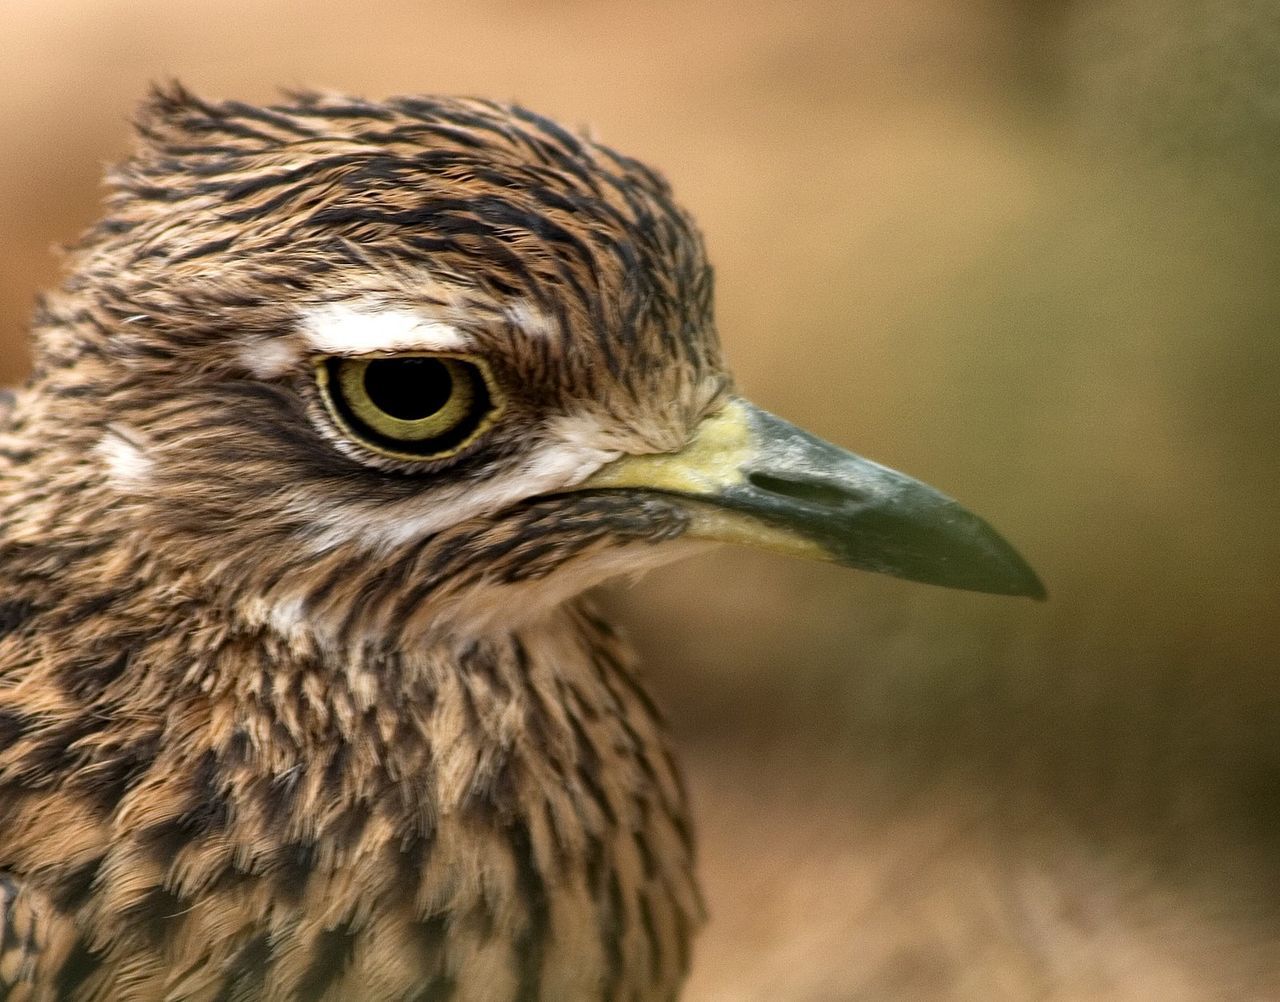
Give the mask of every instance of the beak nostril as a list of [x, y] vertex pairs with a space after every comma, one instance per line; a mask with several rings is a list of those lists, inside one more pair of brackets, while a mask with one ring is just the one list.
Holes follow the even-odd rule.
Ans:
[[861, 493], [849, 489], [830, 486], [816, 481], [785, 478], [763, 473], [751, 472], [746, 476], [752, 486], [767, 492], [805, 502], [831, 507], [855, 503], [863, 499]]

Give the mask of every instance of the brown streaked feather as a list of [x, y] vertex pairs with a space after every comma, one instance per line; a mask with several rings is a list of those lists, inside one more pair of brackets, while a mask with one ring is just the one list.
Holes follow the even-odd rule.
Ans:
[[[637, 700], [622, 654], [585, 613], [572, 613], [523, 637], [403, 658], [380, 657], [346, 672], [373, 671], [368, 693], [335, 681], [321, 659], [293, 657], [269, 637], [222, 638], [196, 652], [170, 630], [137, 646], [124, 667], [82, 658], [61, 668], [63, 705], [32, 718], [3, 754], [5, 861], [41, 893], [44, 918], [77, 931], [56, 976], [62, 984], [83, 983], [84, 997], [201, 998], [209, 990], [282, 998], [409, 999], [424, 979], [471, 978], [497, 995], [455, 987], [456, 997], [588, 998], [603, 983], [666, 985], [652, 997], [670, 995], [688, 963], [683, 940], [699, 920], [683, 796], [648, 704]], [[177, 684], [164, 713], [146, 712], [128, 690], [185, 647], [199, 685]], [[7, 936], [4, 970], [48, 972], [51, 961], [27, 940]], [[119, 614], [108, 606], [77, 627], [86, 640]], [[127, 965], [135, 994], [114, 996], [107, 988]]]
[[[37, 369], [30, 384], [0, 407], [0, 995], [10, 1002], [339, 1002], [506, 1002], [674, 999], [701, 916], [684, 793], [657, 716], [623, 642], [574, 594], [683, 535], [688, 514], [660, 498], [546, 493], [483, 506], [486, 489], [533, 475], [551, 443], [588, 429], [603, 452], [671, 448], [726, 391], [711, 314], [711, 277], [696, 230], [654, 171], [523, 109], [481, 100], [297, 95], [274, 107], [205, 102], [176, 86], [157, 91], [139, 116], [140, 150], [114, 173], [106, 218], [81, 241], [63, 289], [42, 304], [35, 320]], [[326, 423], [297, 334], [303, 310], [355, 298], [422, 312], [470, 337], [508, 390], [503, 421], [455, 460], [418, 466], [364, 455]]]

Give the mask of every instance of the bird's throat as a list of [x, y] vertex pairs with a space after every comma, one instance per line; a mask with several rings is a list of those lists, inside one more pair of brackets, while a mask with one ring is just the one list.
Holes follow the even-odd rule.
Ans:
[[[632, 673], [629, 654], [610, 628], [584, 606], [574, 605], [520, 632], [406, 651], [359, 651], [340, 661], [273, 635], [195, 623], [186, 632], [126, 630], [112, 647], [90, 613], [50, 684], [0, 692], [0, 721], [24, 721], [0, 755], [7, 865], [43, 874], [39, 890], [67, 928], [104, 945], [87, 962], [108, 983], [126, 969], [152, 971], [156, 999], [169, 990], [174, 948], [205, 952], [228, 985], [289, 988], [307, 997], [359, 998], [372, 979], [400, 978], [403, 995], [448, 980], [458, 999], [490, 999], [599, 999], [600, 985], [626, 986], [635, 998], [670, 998], [687, 967], [689, 940], [700, 919], [684, 797], [656, 712]], [[23, 703], [21, 692], [60, 692], [59, 705]], [[54, 841], [69, 848], [61, 862], [40, 854]]]

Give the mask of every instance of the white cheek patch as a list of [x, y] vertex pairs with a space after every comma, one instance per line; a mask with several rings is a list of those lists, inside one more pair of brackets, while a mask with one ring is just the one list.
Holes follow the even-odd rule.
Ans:
[[345, 355], [420, 351], [427, 352], [463, 352], [474, 347], [471, 339], [449, 324], [427, 319], [416, 311], [369, 304], [334, 303], [303, 310], [299, 329], [310, 348], [319, 353]]
[[635, 543], [611, 547], [573, 558], [546, 578], [514, 584], [487, 584], [436, 610], [424, 623], [428, 628], [452, 630], [464, 638], [490, 632], [504, 633], [524, 627], [544, 617], [580, 593], [605, 581], [617, 579], [637, 580], [651, 570], [713, 548], [718, 544], [702, 540], [678, 539], [659, 543]]
[[109, 479], [113, 485], [122, 490], [133, 491], [149, 479], [155, 462], [147, 453], [141, 437], [133, 430], [121, 425], [111, 425], [95, 446], [95, 451], [104, 463]]
[[334, 505], [325, 498], [289, 505], [294, 514], [302, 515], [310, 528], [309, 536], [315, 551], [322, 552], [344, 544], [355, 544], [372, 553], [386, 553], [464, 521], [501, 510], [524, 499], [573, 487], [619, 454], [579, 443], [552, 441], [533, 453], [519, 470], [468, 489], [426, 494], [423, 498], [407, 500], [396, 505]]
[[508, 485], [515, 498], [531, 497], [537, 494], [574, 487], [620, 456], [620, 451], [601, 448], [591, 443], [557, 440], [534, 452], [515, 476], [509, 478]]

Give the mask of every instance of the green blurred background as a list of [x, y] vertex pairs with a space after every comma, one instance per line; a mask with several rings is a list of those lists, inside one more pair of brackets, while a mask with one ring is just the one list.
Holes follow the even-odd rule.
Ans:
[[1280, 17], [1269, 1], [871, 0], [820, 3], [338, 2], [331, 0], [1, 0], [0, 5], [0, 377], [19, 379], [27, 366], [25, 323], [36, 291], [57, 281], [51, 244], [70, 240], [97, 215], [100, 167], [128, 149], [127, 119], [148, 81], [177, 75], [205, 96], [269, 100], [276, 85], [330, 86], [365, 93], [458, 92], [517, 99], [661, 167], [703, 226], [718, 269], [720, 330], [744, 393], [815, 432], [937, 484], [1001, 527], [1040, 570], [1052, 593], [1047, 606], [952, 592], [728, 550], [606, 594], [640, 646], [691, 771], [711, 914], [687, 997], [692, 1000], [1069, 999], [1280, 999], [1280, 465]]

